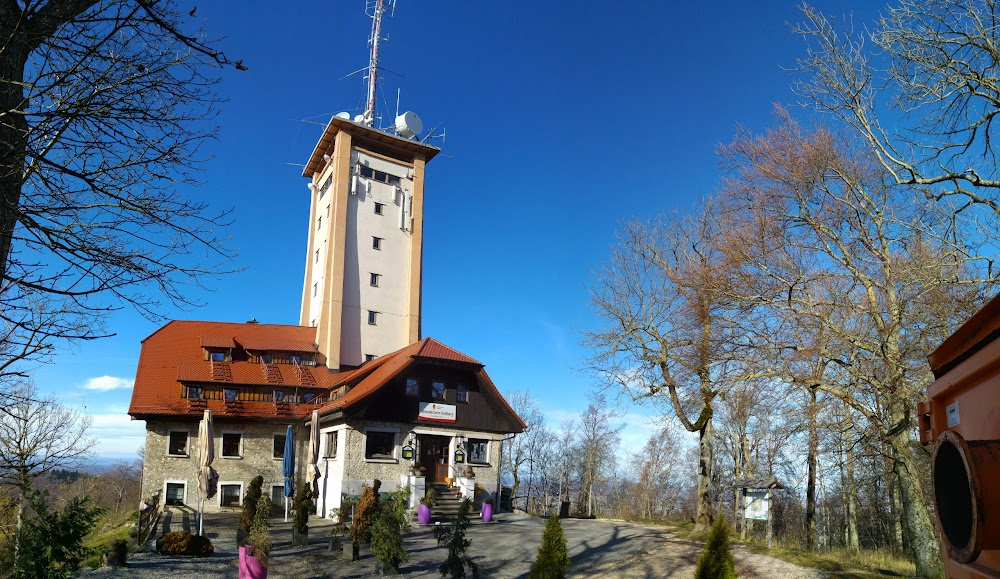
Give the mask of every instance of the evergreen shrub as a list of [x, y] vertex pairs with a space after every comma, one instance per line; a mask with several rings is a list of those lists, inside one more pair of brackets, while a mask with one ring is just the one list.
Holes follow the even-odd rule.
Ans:
[[708, 535], [705, 546], [699, 556], [695, 573], [695, 579], [736, 579], [738, 575], [735, 569], [735, 563], [729, 548], [729, 528], [723, 515], [719, 514]]
[[553, 516], [548, 519], [535, 560], [528, 574], [528, 579], [561, 579], [565, 578], [569, 568], [569, 559], [566, 539], [558, 517]]

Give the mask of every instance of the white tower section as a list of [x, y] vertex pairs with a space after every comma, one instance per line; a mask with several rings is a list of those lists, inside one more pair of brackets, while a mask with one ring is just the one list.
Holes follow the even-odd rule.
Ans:
[[330, 121], [302, 175], [311, 177], [310, 190], [311, 199], [310, 222], [300, 324], [317, 327], [316, 341], [330, 369], [357, 367], [370, 358], [392, 352], [420, 339], [420, 317], [423, 189], [424, 166], [439, 149], [370, 128], [336, 116]]

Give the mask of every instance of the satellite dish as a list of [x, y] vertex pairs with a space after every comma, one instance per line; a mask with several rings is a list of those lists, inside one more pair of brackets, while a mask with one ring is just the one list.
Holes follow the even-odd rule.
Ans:
[[365, 119], [364, 115], [360, 114], [359, 114], [354, 117], [354, 122], [359, 123], [363, 123]]
[[396, 117], [395, 122], [395, 127], [398, 133], [405, 138], [410, 138], [419, 134], [423, 129], [422, 121], [415, 112], [408, 111]]
[[342, 119], [348, 120], [352, 119], [350, 113], [345, 111], [346, 112], [341, 112], [336, 115], [336, 117]]

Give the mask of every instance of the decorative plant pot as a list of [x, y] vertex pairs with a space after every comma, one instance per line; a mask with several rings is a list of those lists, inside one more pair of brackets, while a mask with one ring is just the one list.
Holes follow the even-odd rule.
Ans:
[[428, 506], [421, 503], [418, 506], [418, 523], [421, 525], [429, 525], [431, 522], [431, 508]]
[[252, 555], [246, 555], [245, 562], [246, 560], [246, 577], [249, 579], [267, 579], [268, 570], [266, 566], [262, 565], [256, 557]]
[[304, 532], [300, 532], [293, 527], [293, 546], [308, 546], [309, 543], [308, 538], [308, 529]]
[[239, 548], [238, 560], [239, 568], [239, 579], [245, 579], [247, 576], [246, 560], [247, 556], [246, 551], [246, 546], [242, 544]]
[[342, 546], [342, 558], [345, 560], [350, 561], [354, 560], [355, 555], [354, 546], [351, 542], [345, 542]]
[[385, 564], [380, 561], [376, 561], [376, 569], [379, 576], [385, 576], [398, 575], [399, 573], [398, 564], [395, 565], [391, 564]]
[[481, 511], [482, 520], [487, 523], [491, 522], [493, 514], [493, 505], [485, 502], [482, 506]]

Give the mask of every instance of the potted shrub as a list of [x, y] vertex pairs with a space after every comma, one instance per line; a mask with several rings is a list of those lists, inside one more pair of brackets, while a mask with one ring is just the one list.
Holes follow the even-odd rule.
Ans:
[[269, 531], [269, 517], [271, 506], [270, 496], [262, 495], [258, 502], [245, 553], [245, 577], [252, 579], [267, 579], [267, 567], [271, 550], [271, 539]]
[[409, 487], [404, 488], [390, 494], [387, 499], [383, 501], [370, 531], [372, 555], [376, 558], [379, 575], [393, 575], [398, 574], [400, 564], [409, 558], [404, 548], [402, 534], [410, 527], [407, 518], [407, 507], [409, 499]]
[[378, 501], [376, 492], [373, 488], [366, 485], [364, 488], [355, 508], [352, 524], [350, 530], [352, 550], [352, 560], [358, 560], [360, 553], [360, 546], [370, 541], [370, 529], [375, 513]]
[[472, 466], [470, 465], [466, 465], [464, 474], [465, 478], [475, 478], [475, 472]]
[[481, 516], [483, 521], [487, 523], [491, 522], [493, 514], [493, 510], [494, 506], [493, 500], [489, 498], [483, 501], [481, 509]]
[[425, 476], [426, 472], [426, 468], [422, 462], [418, 461], [417, 461], [414, 466], [416, 471], [417, 471], [418, 476]]
[[257, 505], [262, 493], [263, 477], [259, 475], [251, 480], [243, 500], [242, 512], [238, 522], [237, 537], [238, 544], [241, 548], [246, 543], [255, 516]]
[[430, 525], [432, 515], [431, 508], [435, 501], [435, 495], [433, 489], [428, 489], [418, 505], [418, 523], [421, 525]]
[[315, 508], [312, 498], [311, 487], [306, 483], [300, 481], [294, 497], [293, 507], [295, 511], [293, 522], [293, 546], [308, 546], [308, 519], [310, 514]]
[[123, 567], [127, 565], [128, 547], [128, 540], [124, 539], [119, 539], [114, 541], [109, 545], [109, 549], [104, 556], [104, 562], [107, 566], [116, 567]]

